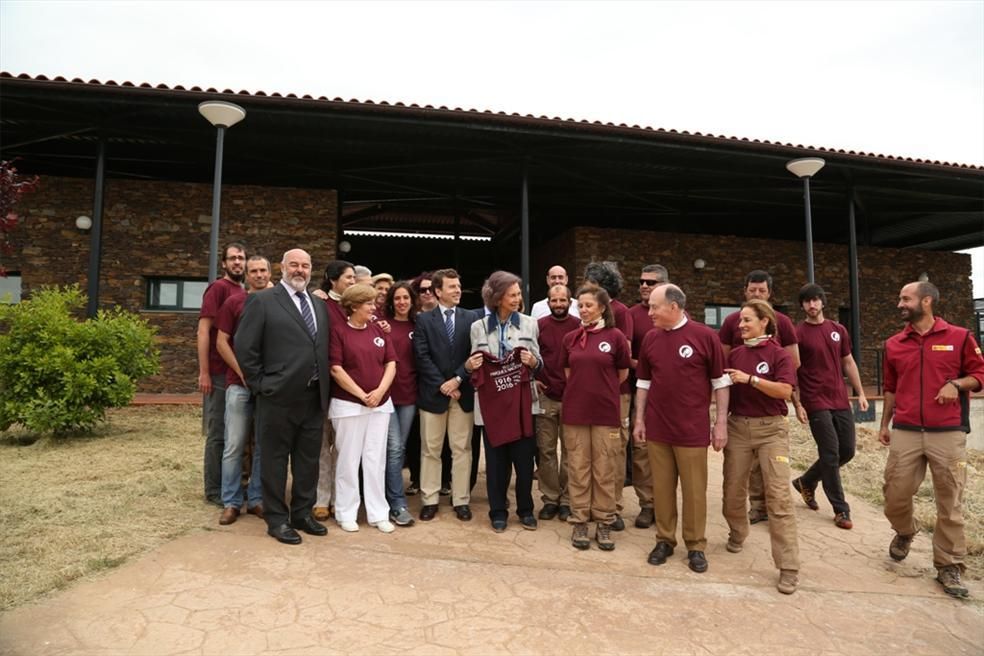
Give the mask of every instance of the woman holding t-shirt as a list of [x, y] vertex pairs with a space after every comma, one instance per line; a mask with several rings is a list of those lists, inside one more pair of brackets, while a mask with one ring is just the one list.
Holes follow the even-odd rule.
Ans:
[[746, 504], [749, 475], [754, 461], [760, 464], [764, 481], [773, 559], [780, 573], [777, 589], [784, 594], [793, 594], [798, 584], [799, 557], [797, 532], [790, 491], [789, 444], [786, 400], [790, 399], [796, 380], [795, 366], [789, 353], [774, 340], [777, 325], [775, 312], [767, 302], [758, 299], [745, 302], [740, 311], [739, 329], [744, 343], [730, 352], [726, 370], [734, 384], [730, 394], [728, 428], [728, 441], [725, 447], [723, 492], [723, 513], [730, 529], [726, 550], [739, 553], [749, 532]]
[[392, 343], [377, 324], [371, 321], [375, 308], [376, 292], [370, 285], [355, 284], [341, 294], [341, 304], [348, 316], [345, 324], [333, 326], [329, 347], [331, 372], [334, 383], [331, 388], [331, 400], [328, 414], [334, 427], [337, 452], [335, 482], [335, 516], [342, 529], [349, 532], [358, 531], [357, 516], [360, 501], [359, 488], [359, 466], [363, 471], [363, 490], [368, 522], [384, 533], [392, 532], [395, 528], [388, 518], [389, 512], [385, 491], [387, 435], [390, 416], [394, 408], [389, 392], [396, 373], [396, 357]]
[[387, 292], [385, 304], [385, 315], [390, 318], [389, 324], [391, 328], [389, 339], [393, 345], [397, 361], [396, 375], [391, 390], [392, 400], [396, 409], [390, 417], [387, 442], [386, 477], [386, 496], [390, 509], [390, 518], [397, 526], [411, 526], [415, 521], [408, 511], [403, 479], [403, 467], [407, 440], [416, 412], [417, 389], [415, 359], [412, 339], [416, 312], [416, 298], [409, 281], [401, 281], [395, 283]]
[[568, 485], [572, 514], [568, 521], [573, 524], [572, 545], [579, 549], [589, 549], [587, 521], [597, 522], [595, 538], [600, 549], [611, 550], [615, 547], [610, 535], [616, 512], [615, 485], [621, 485], [623, 472], [615, 468], [615, 456], [621, 447], [619, 386], [627, 377], [630, 364], [630, 353], [626, 336], [616, 328], [610, 297], [604, 289], [596, 287], [583, 287], [576, 293], [582, 326], [563, 337], [563, 361], [567, 380], [562, 402], [563, 439], [568, 459]]

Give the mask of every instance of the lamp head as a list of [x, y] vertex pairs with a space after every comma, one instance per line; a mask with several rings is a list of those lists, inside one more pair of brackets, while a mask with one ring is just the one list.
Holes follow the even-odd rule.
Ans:
[[246, 114], [245, 110], [237, 105], [223, 101], [207, 101], [199, 104], [198, 107], [199, 112], [214, 126], [228, 128], [233, 126], [244, 119]]
[[821, 158], [810, 157], [808, 158], [802, 158], [791, 160], [786, 163], [786, 168], [792, 173], [798, 177], [802, 178], [807, 177], [812, 177], [824, 167], [826, 161]]

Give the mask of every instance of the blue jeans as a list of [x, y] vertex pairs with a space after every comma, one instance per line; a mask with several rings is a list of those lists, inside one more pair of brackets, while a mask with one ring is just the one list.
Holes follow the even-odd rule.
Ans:
[[385, 486], [386, 499], [392, 511], [396, 511], [408, 505], [406, 499], [402, 472], [403, 468], [406, 444], [416, 411], [416, 405], [395, 406], [395, 410], [391, 415], [388, 429]]
[[[248, 389], [239, 385], [229, 385], [225, 392], [225, 443], [221, 461], [222, 501], [224, 507], [241, 507], [243, 498], [242, 479], [242, 462], [247, 443], [253, 428], [254, 401]], [[247, 505], [251, 508], [262, 503], [262, 496], [259, 440], [254, 440], [251, 475], [247, 488]]]

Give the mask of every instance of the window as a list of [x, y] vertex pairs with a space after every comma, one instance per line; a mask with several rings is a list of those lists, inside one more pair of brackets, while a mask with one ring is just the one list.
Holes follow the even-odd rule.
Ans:
[[193, 311], [201, 309], [202, 298], [208, 284], [205, 279], [148, 278], [146, 308], [150, 310], [162, 310]]
[[719, 329], [727, 316], [740, 310], [740, 306], [728, 305], [717, 305], [709, 304], [705, 306], [704, 315], [704, 323], [709, 326], [715, 329]]
[[21, 302], [22, 288], [22, 279], [20, 273], [8, 272], [5, 277], [0, 276], [0, 303], [9, 304], [15, 304]]

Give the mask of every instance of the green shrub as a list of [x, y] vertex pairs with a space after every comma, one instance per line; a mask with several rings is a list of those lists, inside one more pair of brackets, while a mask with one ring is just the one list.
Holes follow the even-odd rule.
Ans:
[[45, 288], [32, 294], [32, 298], [15, 305], [0, 305], [0, 432], [17, 423], [33, 432], [60, 434], [89, 431], [104, 418], [106, 409], [128, 405], [135, 394], [137, 380], [159, 371], [159, 353], [154, 343], [155, 330], [142, 319], [119, 308], [100, 312], [95, 319], [79, 320], [86, 303], [86, 297], [77, 286], [61, 288]]

